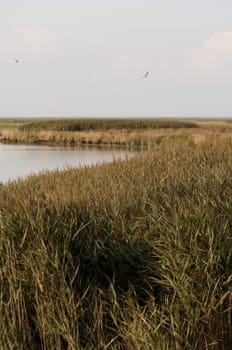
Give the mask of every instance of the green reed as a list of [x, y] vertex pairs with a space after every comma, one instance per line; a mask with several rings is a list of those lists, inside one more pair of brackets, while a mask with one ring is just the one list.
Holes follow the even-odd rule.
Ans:
[[71, 168], [61, 172], [46, 172], [0, 186], [0, 315], [0, 348], [5, 349], [134, 349], [230, 349], [232, 329], [232, 254], [231, 250], [232, 230], [232, 179], [231, 175], [232, 161], [232, 142], [224, 141], [216, 145], [190, 146], [161, 145], [158, 150], [142, 153], [131, 159], [78, 169]]
[[100, 118], [67, 119], [61, 118], [63, 119], [48, 119], [28, 120], [23, 122], [21, 126], [21, 130], [36, 130], [69, 131], [85, 131], [101, 129], [105, 130], [114, 129], [144, 129], [169, 128], [197, 128], [198, 124], [194, 122], [183, 120], [174, 119], [174, 120], [169, 119], [147, 118], [106, 118], [108, 119]]

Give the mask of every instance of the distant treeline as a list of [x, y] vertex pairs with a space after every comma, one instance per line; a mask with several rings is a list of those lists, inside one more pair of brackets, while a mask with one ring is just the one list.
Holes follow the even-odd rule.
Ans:
[[115, 119], [91, 119], [85, 118], [87, 119], [57, 119], [33, 120], [25, 121], [20, 127], [21, 130], [25, 130], [34, 129], [38, 130], [59, 131], [84, 131], [101, 129], [105, 130], [114, 129], [146, 129], [150, 128], [154, 129], [161, 128], [195, 128], [199, 127], [198, 124], [189, 121], [173, 120], [149, 119]]

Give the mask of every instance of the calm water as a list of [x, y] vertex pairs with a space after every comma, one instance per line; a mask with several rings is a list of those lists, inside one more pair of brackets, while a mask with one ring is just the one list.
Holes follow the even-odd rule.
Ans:
[[10, 145], [0, 144], [0, 182], [4, 182], [29, 175], [33, 173], [37, 173], [44, 170], [64, 169], [68, 167], [79, 167], [85, 165], [90, 165], [98, 163], [111, 161], [115, 159], [123, 158], [131, 156], [133, 153], [125, 150], [100, 149], [82, 148], [69, 148], [49, 146], [27, 145]]

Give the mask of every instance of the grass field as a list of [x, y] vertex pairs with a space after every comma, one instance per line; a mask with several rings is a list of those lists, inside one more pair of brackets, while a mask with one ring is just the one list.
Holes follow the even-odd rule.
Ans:
[[57, 145], [84, 145], [117, 146], [131, 148], [140, 148], [147, 149], [162, 144], [196, 144], [204, 142], [210, 138], [218, 138], [232, 135], [232, 125], [231, 120], [208, 120], [198, 119], [192, 120], [184, 119], [180, 120], [174, 119], [51, 119], [2, 119], [0, 122], [0, 141], [8, 143], [46, 144]]
[[[206, 142], [190, 143], [161, 143], [159, 148], [141, 153], [131, 159], [95, 166], [58, 172], [46, 173], [4, 185], [0, 187], [0, 349], [105, 350], [109, 349], [122, 350], [168, 350], [231, 349], [232, 339], [232, 141], [227, 130], [231, 128], [226, 122], [221, 126], [223, 137], [212, 136]], [[211, 132], [215, 127], [217, 134], [219, 126], [212, 125]], [[204, 129], [203, 125], [197, 129]]]

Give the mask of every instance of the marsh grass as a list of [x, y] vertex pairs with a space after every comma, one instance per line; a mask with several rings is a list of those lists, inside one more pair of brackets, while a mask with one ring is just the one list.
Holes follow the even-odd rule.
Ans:
[[174, 132], [178, 133], [178, 130], [194, 130], [199, 128], [198, 124], [191, 121], [182, 120], [154, 119], [92, 119], [31, 119], [25, 120], [21, 119], [17, 120], [0, 120], [0, 141], [8, 143], [24, 143], [33, 144], [40, 143], [64, 145], [93, 145], [116, 146], [132, 148], [146, 148], [155, 146], [160, 143], [161, 139]]
[[191, 350], [208, 349], [230, 349], [232, 340], [232, 252], [231, 248], [232, 234], [232, 144], [230, 140], [219, 141], [201, 145], [161, 145], [159, 149], [141, 154], [131, 159], [95, 166], [50, 173], [46, 172], [1, 186], [0, 191], [0, 315], [0, 348], [5, 349], [117, 349], [134, 350], [161, 349]]
[[116, 147], [124, 147], [132, 149], [149, 149], [154, 148], [161, 144], [176, 145], [180, 144], [185, 145], [195, 144], [208, 142], [208, 139], [217, 139], [231, 137], [232, 133], [232, 127], [229, 120], [205, 120], [197, 119], [193, 120], [181, 119], [115, 119], [66, 119], [36, 119], [0, 120], [0, 142], [9, 143], [43, 144], [69, 146], [93, 146]]
[[21, 129], [25, 130], [38, 129], [36, 130], [63, 131], [84, 131], [97, 130], [128, 129], [142, 129], [177, 128], [196, 128], [198, 127], [197, 123], [190, 121], [174, 119], [175, 120], [167, 119], [138, 118], [134, 119], [130, 118], [131, 119], [125, 118], [122, 119], [118, 118], [109, 118], [105, 119], [97, 118], [70, 119], [69, 119], [61, 119], [57, 119], [33, 120], [22, 123]]

